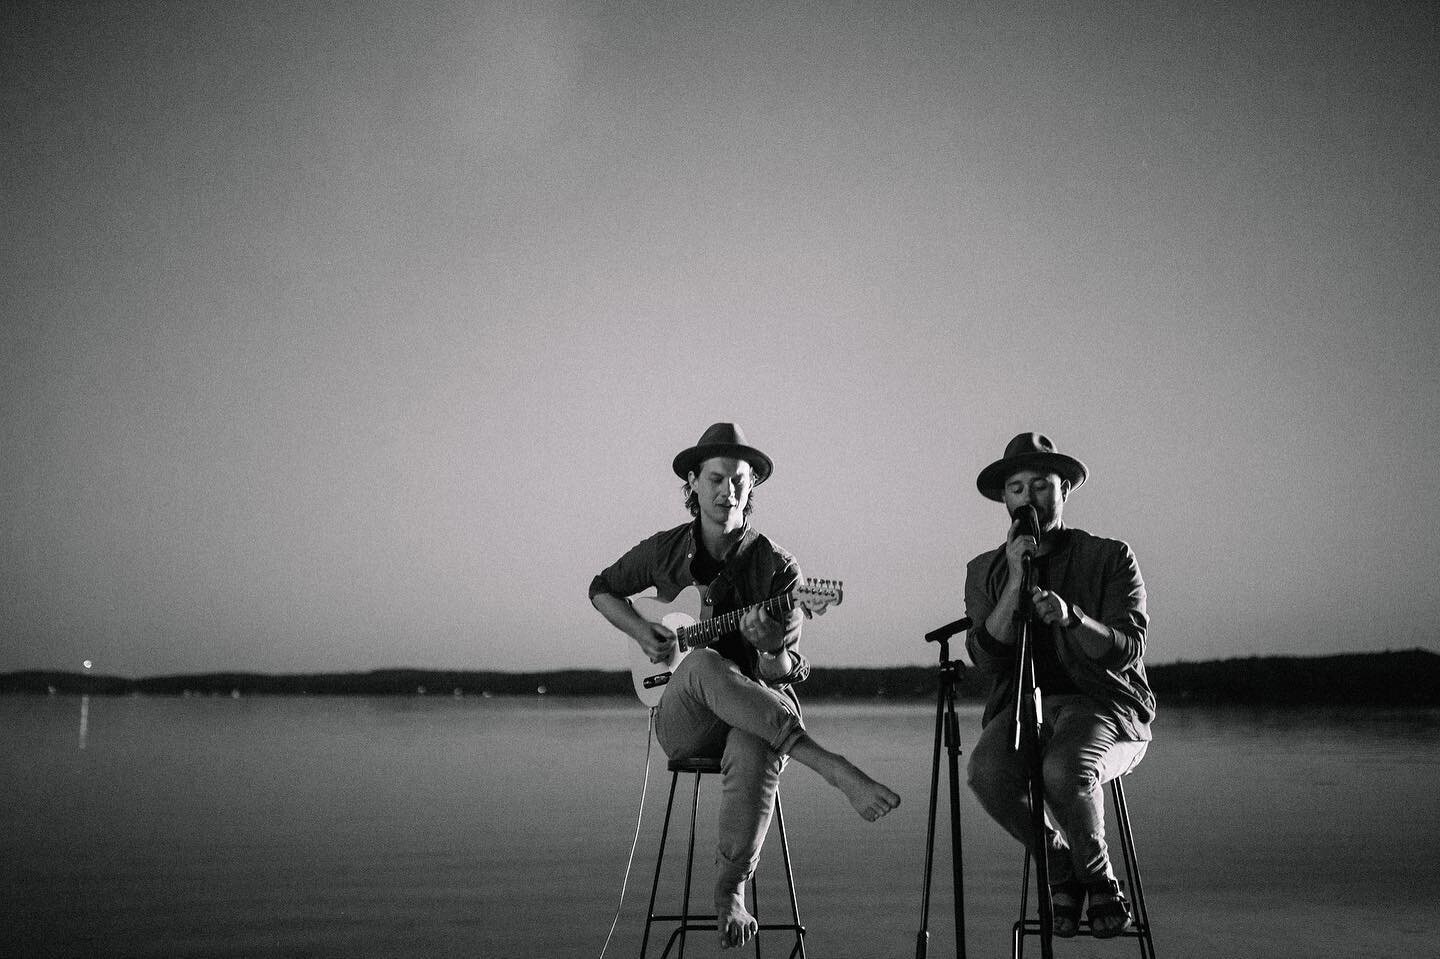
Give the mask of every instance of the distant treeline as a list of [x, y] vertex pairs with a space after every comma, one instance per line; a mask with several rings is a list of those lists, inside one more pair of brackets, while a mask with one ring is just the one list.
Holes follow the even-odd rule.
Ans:
[[[535, 672], [454, 671], [394, 669], [360, 673], [272, 674], [234, 672], [163, 676], [138, 679], [73, 672], [25, 671], [0, 675], [0, 694], [191, 695], [250, 695], [631, 696], [629, 671], [576, 670]], [[1427, 707], [1440, 706], [1440, 653], [1419, 650], [1312, 657], [1255, 657], [1190, 663], [1179, 662], [1149, 667], [1149, 678], [1162, 705], [1365, 705]], [[937, 667], [930, 666], [878, 668], [816, 667], [802, 688], [806, 700], [919, 700], [935, 696]], [[965, 669], [957, 691], [962, 700], [982, 701], [988, 685], [984, 676], [974, 669]]]

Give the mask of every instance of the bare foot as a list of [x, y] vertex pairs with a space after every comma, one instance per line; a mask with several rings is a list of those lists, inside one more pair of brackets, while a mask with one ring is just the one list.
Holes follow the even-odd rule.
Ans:
[[758, 922], [745, 910], [742, 892], [731, 895], [719, 896], [717, 900], [717, 922], [721, 949], [744, 946], [758, 931]]
[[834, 778], [829, 781], [843, 792], [860, 815], [868, 821], [875, 821], [900, 805], [901, 799], [897, 794], [847, 761], [843, 761], [834, 769]]
[[832, 752], [822, 747], [807, 735], [802, 734], [791, 747], [790, 757], [816, 771], [828, 782], [843, 792], [860, 815], [868, 821], [875, 821], [900, 805], [901, 798], [886, 786], [874, 780], [840, 754]]

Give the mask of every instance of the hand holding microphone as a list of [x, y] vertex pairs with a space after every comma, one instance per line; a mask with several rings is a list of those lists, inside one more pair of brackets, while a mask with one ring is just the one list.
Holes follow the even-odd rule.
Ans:
[[1038, 515], [1034, 507], [1028, 504], [1018, 508], [1012, 516], [1012, 523], [1006, 550], [1008, 562], [1012, 576], [1019, 576], [1023, 570], [1026, 559], [1037, 552], [1039, 537]]
[[[1037, 552], [1039, 534], [1037, 510], [1028, 504], [1018, 508], [1014, 514], [1010, 542], [1006, 550], [1015, 574], [1023, 571], [1025, 562]], [[1067, 602], [1056, 593], [1032, 585], [1029, 596], [1032, 609], [1036, 618], [1046, 624], [1066, 624], [1070, 617], [1070, 608]]]

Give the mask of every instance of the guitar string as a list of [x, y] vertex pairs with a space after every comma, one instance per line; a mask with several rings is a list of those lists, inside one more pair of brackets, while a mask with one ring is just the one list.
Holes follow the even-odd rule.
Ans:
[[[695, 623], [678, 631], [682, 649], [695, 648], [697, 644], [689, 641], [689, 637], [693, 635], [705, 640], [704, 646], [737, 627], [739, 617], [748, 610], [737, 610]], [[787, 612], [794, 608], [795, 598], [791, 593], [765, 600], [751, 608], [767, 608], [778, 603], [780, 612]], [[813, 589], [824, 589], [831, 588], [831, 581], [821, 580], [809, 585]]]
[[[708, 641], [712, 641], [738, 627], [739, 616], [746, 610], [738, 610], [725, 613], [716, 617], [698, 622], [682, 629], [679, 634], [682, 644], [687, 648], [694, 648], [694, 643], [689, 642], [689, 637], [694, 634]], [[776, 611], [787, 612], [793, 608], [793, 598], [788, 595], [765, 600], [751, 608], [765, 608], [776, 602], [781, 608]]]
[[[693, 648], [686, 636], [697, 635], [712, 642], [718, 638], [715, 631], [724, 625], [724, 633], [738, 627], [740, 615], [755, 608], [767, 608], [774, 603], [779, 603], [779, 612], [788, 612], [795, 608], [796, 596], [794, 592], [779, 596], [772, 596], [744, 609], [737, 609], [678, 629], [677, 635], [681, 643], [681, 649]], [[802, 593], [840, 593], [840, 580], [824, 579], [813, 579], [795, 592]]]

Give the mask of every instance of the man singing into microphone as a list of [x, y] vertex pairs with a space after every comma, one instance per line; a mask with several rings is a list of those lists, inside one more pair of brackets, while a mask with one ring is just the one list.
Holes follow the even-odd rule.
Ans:
[[[1076, 936], [1084, 902], [1093, 934], [1104, 939], [1121, 934], [1131, 923], [1130, 908], [1113, 872], [1104, 837], [1103, 785], [1134, 768], [1146, 752], [1156, 705], [1142, 663], [1147, 625], [1146, 594], [1135, 556], [1127, 544], [1063, 525], [1064, 502], [1088, 477], [1082, 462], [1058, 452], [1048, 438], [1038, 433], [1022, 433], [1010, 441], [1003, 457], [980, 472], [976, 483], [983, 496], [1003, 503], [1011, 520], [1005, 545], [975, 557], [968, 565], [965, 589], [966, 614], [974, 623], [965, 644], [975, 666], [993, 679], [968, 771], [970, 786], [987, 813], [1024, 844], [1033, 844], [1025, 757], [1013, 749], [1011, 712], [1018, 683], [1015, 675], [1016, 609], [1023, 599], [1029, 601], [1036, 678], [1043, 697], [1042, 757], [1047, 816], [1046, 837], [1048, 860], [1055, 935]], [[1019, 595], [1026, 556], [1031, 565], [1033, 587], [1028, 598]], [[1019, 518], [1033, 508], [1037, 538]]]

